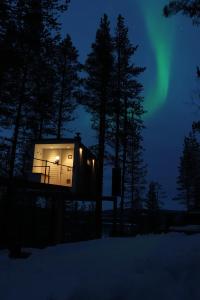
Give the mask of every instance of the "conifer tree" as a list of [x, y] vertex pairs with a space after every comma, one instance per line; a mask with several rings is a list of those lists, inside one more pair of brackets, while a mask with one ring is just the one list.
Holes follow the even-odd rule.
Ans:
[[[128, 147], [130, 150], [129, 143], [130, 139], [134, 139], [134, 134], [136, 143], [136, 131], [134, 131], [136, 124], [141, 125], [137, 127], [142, 129], [142, 121], [141, 117], [144, 113], [141, 94], [143, 87], [138, 81], [137, 78], [145, 69], [145, 68], [135, 66], [133, 62], [133, 57], [138, 47], [131, 44], [128, 35], [128, 29], [125, 25], [124, 19], [120, 14], [118, 17], [114, 40], [115, 60], [113, 87], [113, 106], [115, 115], [111, 116], [112, 132], [114, 132], [115, 142], [114, 141], [115, 157], [115, 169], [119, 166], [122, 168], [122, 179], [121, 202], [121, 214], [123, 214], [125, 194], [125, 184], [127, 176]], [[135, 117], [134, 122], [134, 126], [131, 122], [129, 116], [130, 114], [134, 114]]]
[[[47, 2], [36, 0], [27, 1], [17, 0], [10, 2], [12, 26], [5, 39], [7, 39], [8, 48], [12, 50], [12, 54], [11, 58], [12, 64], [7, 70], [3, 88], [4, 93], [1, 92], [0, 98], [1, 106], [1, 115], [0, 120], [3, 127], [12, 129], [13, 133], [11, 154], [10, 161], [10, 177], [13, 176], [18, 141], [21, 129], [29, 124], [29, 118], [34, 119], [33, 107], [32, 102], [42, 102], [40, 113], [40, 124], [39, 129], [43, 125], [44, 115], [47, 116], [46, 111], [49, 106], [45, 101], [48, 97], [43, 101], [39, 100], [44, 96], [45, 87], [42, 87], [43, 91], [39, 88], [34, 79], [41, 76], [36, 76], [36, 70], [35, 66], [38, 66], [37, 70], [44, 68], [44, 59], [41, 58], [45, 52], [47, 62], [48, 51], [46, 46], [51, 39], [56, 36], [59, 29], [58, 12], [66, 9], [69, 1], [52, 0]], [[46, 91], [53, 90], [48, 87]], [[35, 88], [37, 85], [37, 93]], [[48, 77], [47, 74], [43, 75]]]
[[10, 141], [8, 139], [4, 138], [0, 138], [0, 176], [5, 176], [5, 178], [8, 174], [9, 166], [9, 161], [10, 145]]
[[[184, 143], [184, 147], [182, 155], [180, 159], [179, 171], [179, 175], [177, 181], [179, 193], [175, 199], [178, 200], [186, 206], [188, 210], [196, 209], [200, 207], [200, 194], [199, 183], [200, 185], [199, 176], [199, 163], [200, 159], [199, 148], [200, 146], [195, 134], [195, 132], [199, 132], [200, 122], [193, 122], [193, 131], [185, 138]], [[188, 1], [184, 0], [179, 0], [177, 1], [169, 1], [168, 5], [164, 6], [163, 12], [166, 17], [179, 13], [188, 16], [192, 21], [194, 25], [200, 25], [200, 0], [192, 0]], [[196, 69], [196, 74], [199, 79], [200, 77], [200, 69], [198, 65]]]
[[32, 85], [32, 95], [29, 119], [32, 122], [28, 122], [29, 135], [36, 139], [40, 139], [49, 134], [55, 134], [54, 121], [57, 106], [56, 103], [56, 89], [57, 85], [56, 68], [56, 64], [57, 44], [59, 40], [59, 36], [60, 24], [58, 20], [58, 13], [67, 9], [69, 1], [60, 1], [58, 0], [54, 1], [52, 0], [45, 4], [43, 1], [32, 1], [31, 8], [27, 19], [30, 30], [35, 32], [34, 37], [31, 41], [33, 54], [32, 52], [33, 59], [31, 67], [32, 67], [32, 75], [31, 79]]
[[0, 59], [0, 86], [1, 86], [4, 75], [5, 77], [5, 72], [9, 70], [8, 69], [10, 65], [11, 60], [12, 60], [10, 56], [10, 48], [9, 41], [11, 33], [12, 15], [11, 3], [10, 0], [2, 0], [0, 3], [0, 46], [1, 52]]
[[173, 14], [181, 13], [188, 16], [192, 19], [193, 23], [199, 25], [200, 21], [200, 1], [198, 0], [179, 0], [177, 1], [170, 1], [169, 4], [164, 7], [164, 15], [167, 17]]
[[77, 105], [75, 99], [78, 92], [79, 84], [80, 84], [79, 73], [81, 66], [78, 60], [78, 52], [72, 43], [71, 37], [68, 34], [59, 44], [57, 48], [56, 57], [56, 93], [55, 95], [57, 100], [56, 103], [56, 108], [57, 113], [56, 122], [56, 134], [58, 139], [61, 138], [64, 126], [64, 122], [71, 122], [74, 118], [73, 113]]
[[112, 84], [113, 58], [112, 52], [113, 48], [112, 39], [110, 34], [109, 21], [107, 15], [104, 15], [101, 19], [100, 26], [98, 30], [97, 30], [95, 42], [92, 44], [92, 48], [91, 52], [88, 56], [85, 65], [84, 69], [86, 73], [86, 77], [84, 82], [85, 90], [85, 99], [83, 104], [85, 105], [87, 109], [92, 115], [92, 126], [97, 132], [98, 145], [97, 148], [98, 175], [98, 199], [96, 204], [97, 222], [97, 235], [100, 236], [101, 234], [101, 217], [102, 201], [101, 199], [103, 187], [103, 175], [104, 163], [105, 149], [106, 127], [107, 120], [109, 113], [113, 109], [109, 106], [112, 93]]
[[127, 205], [129, 205], [133, 211], [136, 210], [141, 209], [143, 204], [143, 196], [145, 188], [146, 182], [145, 178], [147, 171], [147, 167], [143, 160], [143, 150], [144, 150], [142, 145], [143, 141], [142, 135], [143, 123], [136, 121], [133, 113], [132, 112], [128, 119], [128, 125], [127, 148], [127, 162], [126, 166], [127, 170], [127, 175], [125, 179], [125, 197], [128, 201], [127, 200]]
[[[51, 48], [46, 46], [56, 37], [59, 30], [59, 13], [67, 9], [69, 1], [53, 0], [44, 1], [40, 0], [3, 0], [0, 4], [0, 44], [4, 46], [0, 49], [6, 49], [9, 59], [5, 59], [5, 65], [1, 64], [0, 71], [0, 102], [1, 106], [0, 115], [0, 127], [12, 130], [12, 144], [10, 153], [9, 170], [9, 175], [10, 179], [13, 177], [17, 151], [19, 144], [20, 136], [26, 127], [31, 130], [33, 128], [28, 125], [30, 116], [34, 120], [35, 115], [33, 112], [33, 102], [41, 101], [44, 92], [44, 88], [40, 89], [39, 86], [34, 79], [37, 78], [36, 71], [43, 68], [43, 63], [48, 61], [48, 50]], [[20, 255], [19, 251], [16, 252], [16, 245], [15, 218], [16, 218], [14, 197], [12, 187], [12, 181], [10, 181], [7, 192], [7, 214], [8, 224], [7, 228], [8, 240], [10, 244], [10, 254], [15, 256]], [[39, 121], [41, 126], [44, 119], [44, 112], [46, 117], [46, 111], [42, 105]], [[6, 23], [2, 22], [2, 17], [8, 16]], [[48, 68], [52, 63], [48, 62]], [[49, 71], [43, 76], [48, 75]], [[45, 86], [46, 92], [47, 90], [47, 86]], [[45, 65], [45, 72], [47, 71]]]
[[161, 208], [162, 202], [162, 198], [164, 198], [164, 193], [163, 193], [161, 185], [157, 182], [153, 181], [149, 183], [149, 187], [146, 199], [146, 201], [145, 205], [147, 209], [151, 212], [156, 211]]
[[194, 132], [194, 131], [189, 134], [189, 136], [184, 138], [184, 143], [183, 152], [181, 158], [180, 157], [179, 174], [177, 180], [179, 195], [174, 199], [185, 205], [188, 210], [200, 209], [200, 151], [200, 145]]

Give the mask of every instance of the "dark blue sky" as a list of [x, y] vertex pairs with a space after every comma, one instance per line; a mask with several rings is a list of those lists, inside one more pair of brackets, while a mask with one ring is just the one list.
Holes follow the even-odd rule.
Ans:
[[[181, 153], [184, 136], [188, 134], [193, 120], [200, 118], [200, 114], [197, 107], [192, 104], [192, 96], [199, 85], [195, 76], [196, 66], [199, 62], [200, 45], [199, 41], [199, 32], [200, 28], [192, 26], [191, 21], [185, 17], [177, 16], [167, 19], [162, 16], [162, 7], [168, 2], [165, 0], [72, 0], [68, 11], [62, 18], [63, 26], [62, 28], [63, 34], [69, 33], [80, 54], [80, 61], [83, 62], [90, 51], [90, 47], [95, 38], [95, 34], [101, 17], [105, 12], [108, 15], [111, 23], [111, 30], [115, 27], [117, 15], [122, 14], [125, 18], [126, 23], [129, 28], [129, 37], [133, 44], [139, 44], [138, 51], [134, 58], [136, 64], [147, 68], [145, 74], [141, 77], [141, 81], [144, 85], [145, 106], [149, 111], [145, 118], [145, 122], [146, 128], [144, 132], [145, 160], [148, 164], [148, 179], [159, 181], [168, 195], [167, 207], [175, 207], [174, 203], [170, 199], [176, 195], [176, 182], [177, 170], [179, 159]], [[77, 113], [78, 118], [73, 127], [82, 133], [84, 144], [89, 145], [95, 142], [95, 133], [90, 130], [90, 123], [88, 115], [82, 112]], [[106, 175], [105, 193], [109, 193], [110, 177], [109, 170]]]

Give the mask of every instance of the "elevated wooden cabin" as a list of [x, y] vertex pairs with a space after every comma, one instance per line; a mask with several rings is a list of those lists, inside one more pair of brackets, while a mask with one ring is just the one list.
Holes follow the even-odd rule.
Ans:
[[96, 194], [96, 190], [97, 182], [96, 178], [97, 164], [96, 159], [89, 149], [82, 144], [78, 133], [75, 138], [69, 139], [43, 139], [35, 142], [34, 149], [31, 180], [46, 184], [68, 187], [71, 191], [81, 195], [89, 195], [91, 196]]

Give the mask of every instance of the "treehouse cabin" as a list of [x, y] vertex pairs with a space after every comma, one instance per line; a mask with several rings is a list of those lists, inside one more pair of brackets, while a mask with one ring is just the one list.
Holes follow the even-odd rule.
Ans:
[[40, 140], [35, 142], [34, 149], [31, 179], [38, 182], [45, 184], [53, 185], [62, 186], [70, 188], [72, 192], [83, 195], [96, 195], [96, 170], [97, 166], [95, 157], [88, 148], [87, 148], [81, 143], [81, 139], [78, 133], [75, 138], [71, 139], [46, 139]]

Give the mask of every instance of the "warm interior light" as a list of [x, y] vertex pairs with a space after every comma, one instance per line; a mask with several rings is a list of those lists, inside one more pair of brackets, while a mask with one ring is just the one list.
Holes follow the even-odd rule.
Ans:
[[55, 158], [55, 163], [57, 163], [58, 164], [60, 159], [59, 155], [58, 157], [57, 155]]
[[83, 149], [81, 148], [79, 148], [79, 153], [81, 158], [82, 156]]
[[[74, 144], [65, 144], [67, 143], [61, 144], [48, 144], [35, 144], [33, 162], [32, 169], [32, 173], [36, 174], [35, 179], [42, 183], [57, 185], [66, 186], [72, 187], [73, 168], [74, 156]], [[78, 157], [79, 155], [79, 146], [78, 148]], [[79, 159], [81, 164], [82, 159]], [[65, 165], [65, 168], [60, 166]], [[47, 163], [42, 164], [43, 161]], [[65, 149], [69, 147], [71, 149]], [[67, 178], [69, 180], [67, 183]]]
[[95, 159], [92, 159], [92, 165], [94, 168], [95, 163]]

